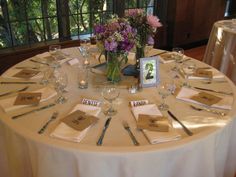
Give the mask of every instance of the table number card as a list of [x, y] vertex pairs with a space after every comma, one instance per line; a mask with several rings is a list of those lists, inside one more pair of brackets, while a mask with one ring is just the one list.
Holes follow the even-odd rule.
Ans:
[[130, 101], [130, 105], [133, 107], [141, 106], [144, 105], [148, 104], [150, 102], [147, 100], [136, 100], [134, 101]]
[[210, 106], [217, 103], [221, 100], [223, 99], [219, 97], [205, 92], [201, 92], [199, 93], [198, 94], [191, 97], [191, 99], [203, 104]]
[[101, 104], [101, 101], [89, 99], [83, 98], [82, 100], [82, 104], [90, 105], [94, 106], [98, 106], [98, 108]]
[[212, 78], [213, 76], [212, 71], [208, 71], [203, 69], [197, 69], [193, 75], [199, 77]]
[[152, 131], [164, 132], [168, 132], [169, 130], [169, 126], [167, 118], [162, 116], [152, 116], [148, 115], [140, 114], [138, 118], [137, 124], [137, 128], [140, 129], [144, 129]]
[[81, 111], [77, 110], [78, 111], [73, 112], [64, 118], [62, 119], [62, 123], [63, 122], [72, 128], [76, 130], [81, 131], [85, 129], [91, 125], [97, 122], [98, 118], [94, 117], [95, 116], [88, 115]]
[[14, 103], [14, 105], [38, 105], [40, 101], [42, 94], [43, 93], [37, 93], [25, 92], [23, 93], [19, 93]]
[[14, 75], [12, 76], [15, 77], [27, 79], [29, 79], [38, 74], [40, 71], [32, 70], [24, 69], [20, 71]]

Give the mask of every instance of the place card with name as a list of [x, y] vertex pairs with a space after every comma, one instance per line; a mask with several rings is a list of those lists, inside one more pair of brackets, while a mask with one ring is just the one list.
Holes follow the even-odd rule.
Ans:
[[97, 106], [99, 107], [101, 105], [101, 101], [89, 99], [83, 98], [82, 100], [82, 104], [88, 105]]
[[162, 116], [155, 116], [140, 114], [138, 118], [137, 124], [137, 128], [139, 129], [143, 129], [153, 131], [164, 132], [168, 132], [169, 130], [169, 124], [167, 118]]
[[29, 79], [38, 74], [40, 71], [25, 69], [24, 69], [20, 71], [14, 75], [12, 76], [15, 77], [27, 79]]
[[149, 103], [149, 101], [147, 100], [133, 100], [135, 101], [130, 101], [130, 105], [133, 107], [135, 107], [145, 105]]
[[200, 103], [210, 106], [217, 103], [221, 100], [222, 100], [222, 98], [205, 92], [201, 92], [191, 97], [191, 99]]
[[213, 76], [213, 75], [212, 71], [210, 71], [203, 69], [196, 69], [195, 73], [192, 75], [199, 77], [212, 78]]
[[39, 92], [35, 93], [37, 92], [32, 93], [34, 92], [22, 92], [24, 93], [19, 93], [15, 100], [14, 105], [38, 105], [41, 99], [42, 93]]
[[72, 128], [76, 130], [81, 131], [85, 129], [91, 125], [96, 123], [98, 120], [99, 119], [95, 117], [87, 114], [84, 114], [86, 113], [78, 110], [74, 112], [73, 112], [64, 118], [62, 119], [62, 123], [63, 122]]

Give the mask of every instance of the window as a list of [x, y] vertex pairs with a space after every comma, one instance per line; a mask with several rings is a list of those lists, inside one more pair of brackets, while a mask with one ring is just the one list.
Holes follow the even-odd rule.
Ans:
[[147, 10], [147, 13], [154, 13], [156, 5], [155, 4], [157, 0], [0, 0], [0, 49], [11, 48], [22, 46], [27, 46], [29, 47], [37, 43], [42, 43], [54, 40], [64, 40], [75, 39], [82, 35], [91, 34], [93, 31], [93, 24], [104, 22], [110, 15], [115, 13], [119, 14], [123, 14], [125, 9], [136, 8], [142, 8]]

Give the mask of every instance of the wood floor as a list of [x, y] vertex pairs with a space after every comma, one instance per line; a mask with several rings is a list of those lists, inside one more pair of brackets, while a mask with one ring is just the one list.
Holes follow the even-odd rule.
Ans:
[[201, 46], [194, 48], [186, 50], [185, 51], [185, 55], [186, 55], [193, 58], [197, 59], [201, 61], [203, 60], [204, 54], [206, 49], [206, 45], [202, 45], [204, 46]]

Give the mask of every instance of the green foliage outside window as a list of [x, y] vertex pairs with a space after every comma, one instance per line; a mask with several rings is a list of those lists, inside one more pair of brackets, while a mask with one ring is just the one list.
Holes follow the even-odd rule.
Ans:
[[[61, 38], [64, 38], [63, 34], [58, 33], [61, 30], [66, 30], [64, 24], [68, 24], [69, 32], [70, 37], [83, 35], [84, 34], [91, 34], [94, 24], [104, 22], [110, 15], [115, 13], [113, 9], [115, 0], [0, 0], [0, 49], [14, 47], [24, 45], [29, 45]], [[125, 8], [135, 8], [139, 7], [144, 8], [149, 8], [149, 5], [153, 9], [153, 0], [124, 0], [125, 4]], [[62, 18], [57, 14], [67, 14], [69, 18]], [[58, 6], [58, 4], [66, 4], [68, 8]]]

